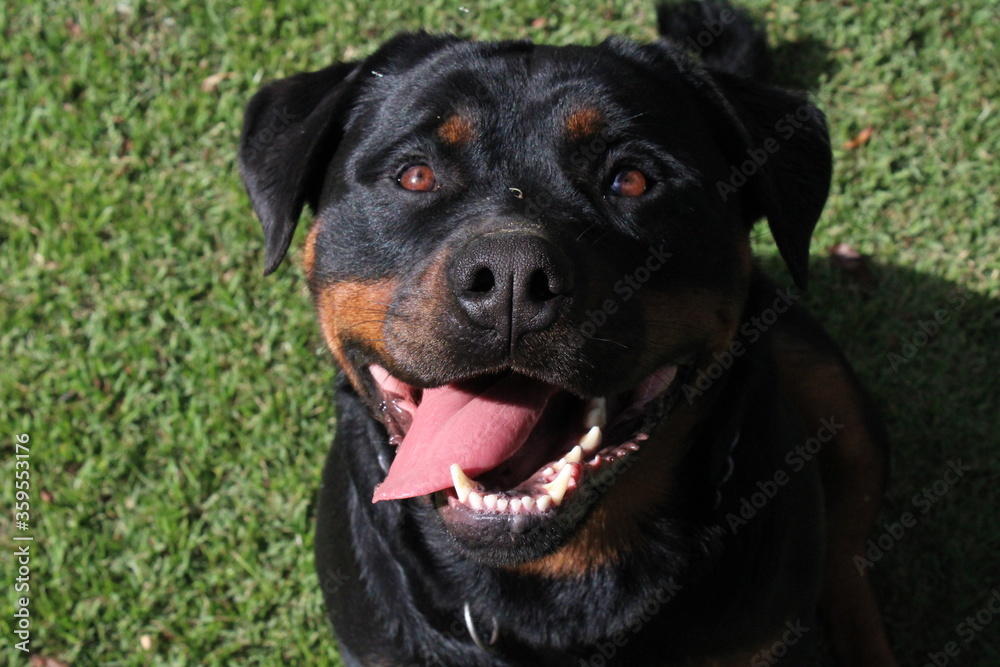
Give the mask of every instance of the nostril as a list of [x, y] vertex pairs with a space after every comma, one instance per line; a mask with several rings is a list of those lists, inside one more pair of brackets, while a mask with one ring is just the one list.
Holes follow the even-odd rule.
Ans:
[[489, 267], [483, 266], [477, 269], [474, 273], [470, 284], [466, 290], [470, 292], [485, 294], [491, 292], [496, 284], [495, 277], [492, 271]]
[[532, 301], [538, 302], [547, 301], [558, 296], [551, 287], [548, 273], [543, 269], [538, 269], [530, 276], [527, 288], [528, 297]]

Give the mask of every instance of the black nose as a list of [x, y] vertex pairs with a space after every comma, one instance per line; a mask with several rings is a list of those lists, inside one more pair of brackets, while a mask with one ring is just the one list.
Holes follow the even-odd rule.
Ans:
[[552, 325], [573, 288], [573, 267], [567, 256], [550, 241], [534, 234], [517, 232], [503, 232], [486, 235], [467, 244], [453, 259], [449, 273], [451, 284], [460, 306], [475, 325], [492, 330], [504, 337], [512, 348], [525, 333], [542, 330]]

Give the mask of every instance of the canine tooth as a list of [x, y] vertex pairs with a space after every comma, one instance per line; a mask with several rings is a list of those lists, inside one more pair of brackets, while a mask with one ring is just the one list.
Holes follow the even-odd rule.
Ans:
[[531, 510], [535, 504], [535, 499], [530, 496], [523, 496], [520, 501], [522, 507], [526, 510]]
[[569, 484], [569, 481], [573, 473], [573, 466], [566, 465], [560, 472], [556, 479], [547, 484], [541, 486], [548, 494], [552, 498], [552, 502], [556, 505], [560, 504], [565, 494]]
[[552, 501], [551, 497], [547, 495], [543, 495], [538, 498], [536, 502], [536, 505], [539, 511], [544, 511], [548, 509]]
[[506, 511], [508, 507], [509, 502], [507, 498], [501, 497], [497, 500], [496, 507], [498, 511]]
[[498, 507], [498, 496], [495, 494], [488, 494], [483, 497], [483, 503], [486, 508], [492, 510]]
[[590, 429], [594, 427], [602, 427], [606, 424], [607, 418], [607, 400], [603, 397], [591, 399], [586, 406], [586, 413], [584, 421], [585, 428]]
[[579, 445], [585, 453], [589, 454], [595, 452], [600, 446], [603, 438], [601, 430], [599, 426], [593, 426], [583, 437], [580, 442]]
[[479, 493], [475, 491], [471, 491], [468, 496], [469, 505], [474, 509], [478, 510], [482, 509], [483, 505], [483, 497]]
[[465, 503], [468, 498], [470, 493], [473, 489], [473, 481], [468, 477], [457, 463], [453, 463], [450, 467], [451, 477], [460, 502]]
[[576, 445], [564, 458], [565, 461], [569, 463], [573, 463], [582, 461], [583, 454], [583, 450], [580, 445]]
[[509, 506], [511, 511], [515, 512], [519, 512], [522, 506], [522, 502], [519, 498], [514, 498], [509, 501]]

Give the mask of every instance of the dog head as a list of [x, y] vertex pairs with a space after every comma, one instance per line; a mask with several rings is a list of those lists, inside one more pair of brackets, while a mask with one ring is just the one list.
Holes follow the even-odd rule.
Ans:
[[[445, 525], [467, 553], [487, 564], [525, 564], [562, 548], [589, 519], [616, 530], [616, 507], [635, 515], [664, 501], [663, 477], [678, 454], [669, 432], [681, 432], [685, 417], [675, 401], [683, 379], [729, 346], [737, 332], [753, 270], [748, 233], [764, 216], [795, 281], [805, 283], [809, 240], [830, 186], [830, 153], [823, 115], [800, 96], [700, 66], [665, 41], [643, 46], [616, 38], [594, 47], [551, 47], [522, 42], [478, 43], [420, 33], [399, 35], [367, 59], [277, 81], [262, 89], [247, 107], [240, 156], [243, 177], [266, 236], [266, 274], [282, 262], [305, 204], [316, 213], [303, 250], [305, 269], [326, 341], [344, 373], [384, 425], [397, 450], [386, 480], [374, 490], [374, 501], [414, 497], [432, 498]], [[643, 452], [643, 465], [630, 469], [636, 452]]]

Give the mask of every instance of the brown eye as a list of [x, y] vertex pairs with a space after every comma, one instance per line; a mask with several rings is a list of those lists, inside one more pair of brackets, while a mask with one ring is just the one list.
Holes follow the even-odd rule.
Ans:
[[647, 190], [647, 183], [646, 178], [643, 173], [637, 170], [622, 170], [616, 175], [611, 187], [612, 194], [624, 197], [636, 197], [641, 195]]
[[399, 184], [406, 190], [417, 192], [429, 192], [437, 189], [436, 177], [432, 168], [426, 165], [414, 165], [404, 170], [398, 179]]

